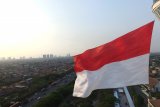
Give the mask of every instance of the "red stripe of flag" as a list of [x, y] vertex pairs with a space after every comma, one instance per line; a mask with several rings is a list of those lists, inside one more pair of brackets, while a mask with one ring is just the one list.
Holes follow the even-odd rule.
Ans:
[[92, 49], [90, 49], [79, 55], [74, 56], [74, 64], [75, 62], [74, 68], [76, 72], [80, 72], [84, 70], [88, 70], [93, 71], [98, 69], [105, 65], [110, 63], [124, 60], [138, 56], [146, 54], [150, 52], [150, 48], [152, 31], [154, 23], [154, 21], [153, 21], [139, 28], [124, 35], [110, 42]]

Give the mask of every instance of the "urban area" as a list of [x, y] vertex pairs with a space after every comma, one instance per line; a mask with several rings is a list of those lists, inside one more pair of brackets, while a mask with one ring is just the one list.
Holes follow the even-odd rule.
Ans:
[[[21, 57], [17, 59], [9, 57], [7, 59], [3, 58], [0, 61], [0, 107], [130, 107], [129, 105], [128, 96], [125, 92], [124, 88], [112, 89], [95, 90], [89, 97], [85, 98], [77, 98], [72, 96], [74, 84], [75, 78], [76, 80], [76, 75], [73, 68], [74, 64], [72, 57], [68, 54], [65, 56], [58, 57], [51, 54], [46, 54], [39, 58], [29, 58]], [[127, 87], [128, 91], [135, 106], [136, 107], [160, 107], [160, 66], [160, 53], [153, 53], [150, 55], [149, 72], [149, 84], [144, 85], [131, 86]]]

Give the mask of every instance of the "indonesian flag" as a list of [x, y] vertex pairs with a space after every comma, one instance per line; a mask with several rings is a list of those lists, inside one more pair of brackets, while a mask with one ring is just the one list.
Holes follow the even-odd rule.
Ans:
[[90, 49], [81, 54], [74, 56], [74, 67], [77, 77], [75, 82], [73, 96], [80, 97], [88, 97], [91, 93], [92, 91], [96, 89], [115, 88], [133, 85], [144, 84], [148, 84], [149, 80], [149, 74], [148, 76], [149, 66], [149, 59], [151, 40], [152, 31], [154, 23], [155, 22], [151, 22], [147, 24], [118, 38], [110, 42], [92, 49]]

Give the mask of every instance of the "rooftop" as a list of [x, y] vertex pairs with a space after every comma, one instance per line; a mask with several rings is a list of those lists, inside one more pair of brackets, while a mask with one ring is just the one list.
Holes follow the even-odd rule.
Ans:
[[160, 99], [155, 99], [157, 100], [150, 100], [150, 103], [155, 107], [160, 107]]

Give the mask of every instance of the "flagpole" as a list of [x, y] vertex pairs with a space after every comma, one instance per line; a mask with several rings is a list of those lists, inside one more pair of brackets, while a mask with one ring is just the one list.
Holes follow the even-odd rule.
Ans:
[[150, 101], [150, 98], [152, 98], [150, 88], [149, 86], [147, 89], [149, 95], [148, 98], [148, 107], [149, 107], [150, 103], [149, 105]]
[[127, 87], [123, 87], [124, 89], [124, 91], [128, 101], [130, 107], [135, 107], [132, 99], [128, 91]]

